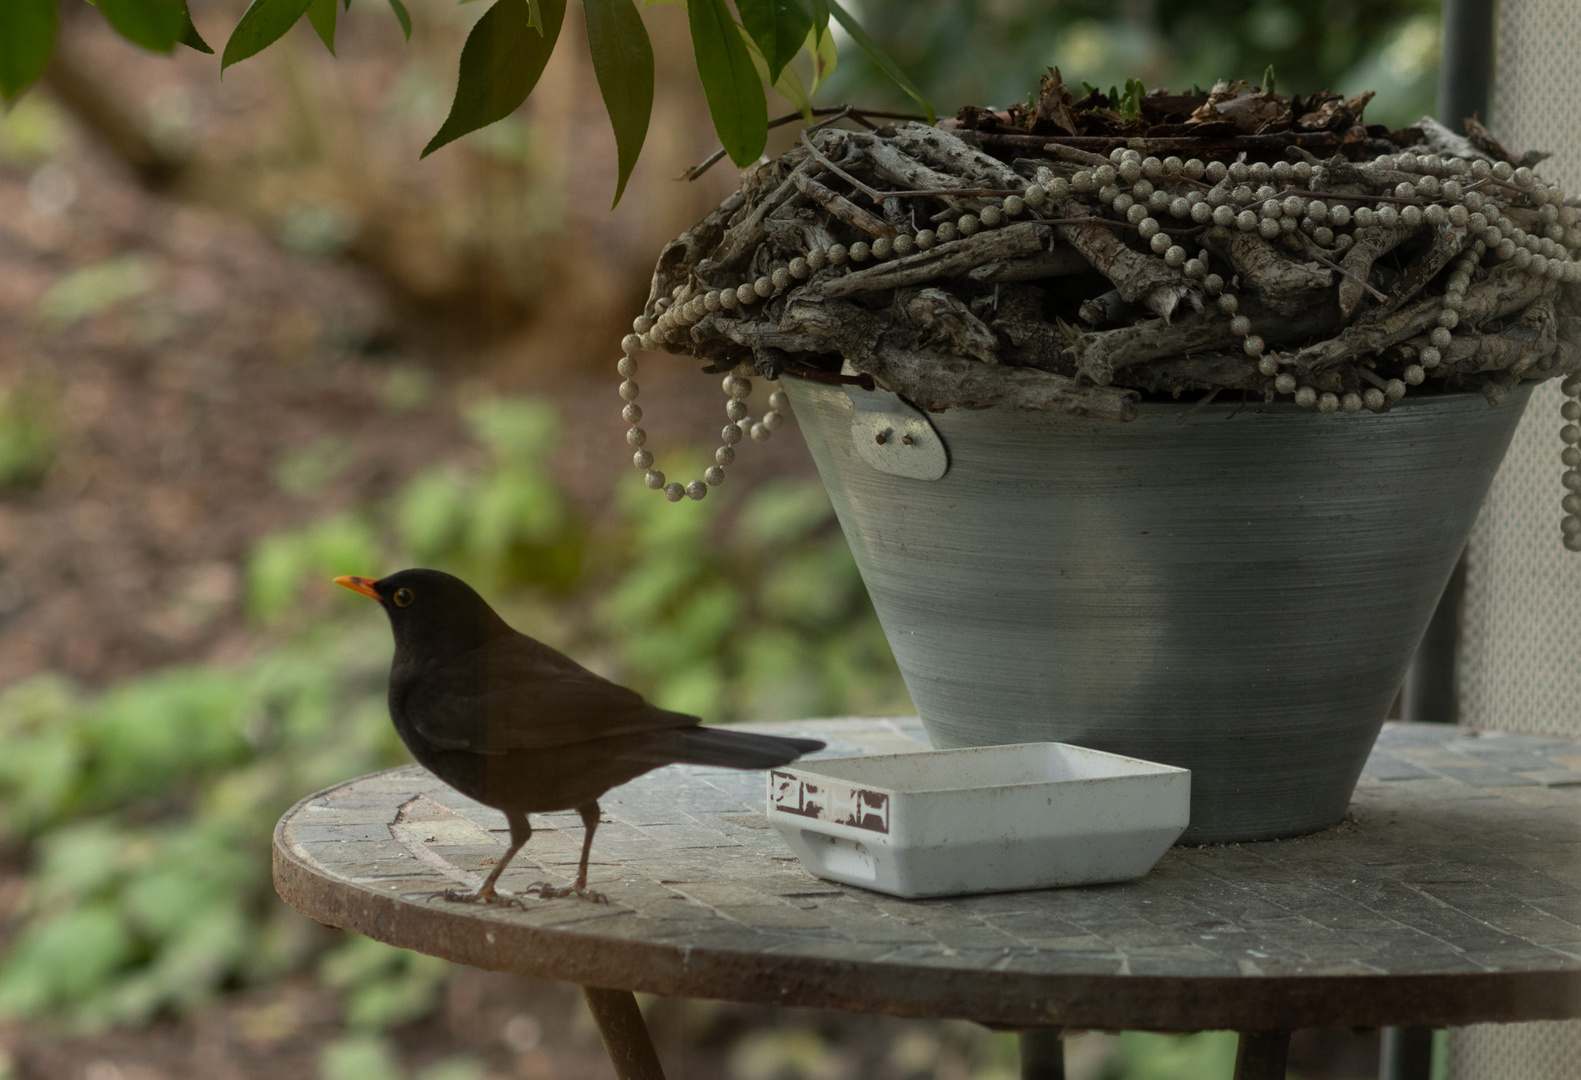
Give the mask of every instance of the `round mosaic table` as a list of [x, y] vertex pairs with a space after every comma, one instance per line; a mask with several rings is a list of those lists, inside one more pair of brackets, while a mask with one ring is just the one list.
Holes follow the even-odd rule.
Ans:
[[[320, 922], [461, 963], [583, 984], [622, 1078], [662, 1076], [629, 991], [973, 1021], [1047, 1036], [1058, 1030], [1242, 1031], [1240, 1078], [1282, 1077], [1289, 1030], [1319, 1027], [1443, 1026], [1581, 1017], [1581, 743], [1466, 731], [1438, 725], [1389, 725], [1368, 762], [1345, 823], [1315, 835], [1284, 841], [1172, 849], [1146, 878], [1116, 885], [910, 901], [823, 881], [803, 869], [767, 822], [763, 774], [694, 767], [661, 768], [606, 795], [589, 881], [610, 903], [527, 898], [522, 907], [455, 904], [437, 895], [447, 888], [474, 888], [505, 848], [504, 816], [457, 793], [415, 765], [356, 779], [303, 799], [278, 823], [274, 843], [275, 886], [287, 903]], [[501, 878], [502, 890], [572, 879], [580, 849], [581, 821], [567, 813], [535, 816], [533, 838]], [[759, 724], [756, 729], [824, 738], [833, 756], [918, 749], [923, 735], [914, 719]]]

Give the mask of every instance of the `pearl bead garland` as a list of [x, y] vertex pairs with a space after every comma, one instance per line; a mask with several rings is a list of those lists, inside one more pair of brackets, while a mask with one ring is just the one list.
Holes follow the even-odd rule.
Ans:
[[640, 389], [634, 379], [638, 365], [634, 354], [656, 341], [652, 333], [664, 319], [655, 320], [646, 314], [633, 321], [634, 332], [622, 339], [624, 354], [616, 365], [623, 380], [618, 391], [626, 404], [622, 412], [623, 419], [631, 425], [626, 436], [628, 444], [637, 448], [632, 463], [644, 472], [644, 482], [650, 489], [661, 491], [671, 503], [686, 498], [696, 501], [705, 498], [709, 488], [723, 484], [726, 468], [735, 461], [735, 446], [746, 436], [757, 442], [766, 442], [781, 425], [790, 402], [782, 390], [774, 389], [768, 397], [769, 408], [758, 421], [751, 421], [746, 401], [754, 389], [750, 379], [732, 374], [724, 376], [722, 387], [726, 395], [726, 423], [721, 433], [722, 444], [714, 453], [715, 464], [706, 469], [701, 479], [695, 479], [686, 484], [667, 480], [663, 472], [654, 468], [655, 457], [645, 446], [648, 434], [638, 425], [643, 411], [635, 402]]
[[1581, 551], [1581, 445], [1581, 425], [1581, 375], [1571, 375], [1560, 385], [1565, 398], [1561, 408], [1561, 416], [1566, 422], [1560, 433], [1564, 448], [1560, 457], [1567, 470], [1562, 474], [1562, 482], [1566, 492], [1562, 500], [1563, 516], [1560, 523], [1563, 544], [1568, 550]]
[[[1308, 162], [1246, 163], [1145, 157], [1134, 149], [1118, 148], [1097, 168], [1078, 168], [1070, 178], [1049, 174], [997, 202], [984, 198], [974, 212], [938, 215], [933, 226], [846, 244], [818, 245], [746, 283], [715, 290], [677, 285], [670, 296], [655, 299], [622, 342], [624, 354], [617, 365], [627, 438], [646, 483], [672, 501], [703, 499], [723, 478], [743, 437], [765, 442], [782, 423], [789, 401], [776, 388], [760, 421], [751, 421], [745, 403], [752, 390], [750, 379], [732, 374], [723, 380], [727, 420], [713, 464], [700, 479], [681, 485], [657, 470], [640, 425], [635, 353], [669, 343], [706, 340], [698, 323], [707, 318], [733, 318], [821, 273], [900, 258], [999, 227], [1027, 214], [1041, 217], [1072, 192], [1095, 195], [1116, 217], [1096, 219], [1116, 226], [1130, 225], [1152, 253], [1194, 283], [1229, 326], [1274, 392], [1323, 414], [1385, 411], [1441, 364], [1463, 315], [1465, 294], [1485, 255], [1531, 274], [1567, 283], [1581, 282], [1581, 208], [1565, 204], [1565, 191], [1509, 164], [1406, 153], [1387, 155], [1351, 168], [1388, 194], [1355, 197], [1323, 191], [1329, 170]], [[1212, 271], [1214, 257], [1206, 248], [1191, 256], [1181, 234], [1212, 230], [1227, 242], [1232, 229], [1274, 240], [1297, 233], [1338, 259], [1356, 242], [1348, 228], [1422, 226], [1466, 228], [1471, 242], [1451, 265], [1436, 326], [1397, 379], [1364, 373], [1375, 385], [1336, 393], [1301, 383], [1238, 308], [1238, 283]], [[1581, 375], [1565, 379], [1563, 540], [1566, 548], [1581, 551]], [[1528, 232], [1505, 212], [1518, 199], [1537, 209], [1538, 232]]]

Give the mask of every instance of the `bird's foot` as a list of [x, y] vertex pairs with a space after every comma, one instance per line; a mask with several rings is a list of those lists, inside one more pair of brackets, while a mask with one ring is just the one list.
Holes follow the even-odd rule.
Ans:
[[607, 904], [610, 902], [607, 895], [588, 888], [583, 884], [575, 884], [567, 886], [554, 886], [546, 882], [538, 882], [527, 887], [523, 892], [536, 892], [541, 899], [552, 899], [568, 897], [573, 895], [590, 902]]
[[450, 902], [510, 905], [523, 906], [520, 898], [499, 893], [491, 886], [486, 886], [473, 891], [454, 889], [448, 889], [435, 894]]

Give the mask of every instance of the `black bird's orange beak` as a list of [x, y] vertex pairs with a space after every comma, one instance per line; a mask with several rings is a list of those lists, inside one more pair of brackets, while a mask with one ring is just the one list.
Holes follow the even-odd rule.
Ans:
[[357, 576], [343, 575], [333, 579], [335, 583], [373, 599], [380, 600], [379, 596], [373, 587], [376, 580]]

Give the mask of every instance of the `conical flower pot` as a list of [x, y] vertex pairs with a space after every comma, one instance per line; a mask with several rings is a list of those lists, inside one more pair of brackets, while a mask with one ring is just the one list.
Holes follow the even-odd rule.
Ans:
[[1357, 779], [1524, 408], [1530, 389], [1517, 390], [1494, 409], [1478, 394], [1408, 396], [1385, 414], [1324, 415], [1289, 404], [1145, 404], [1130, 424], [1008, 409], [952, 410], [923, 417], [890, 394], [787, 378], [783, 382], [920, 716], [937, 748], [1056, 740], [1192, 769], [1192, 823], [1181, 842], [1226, 842], [1293, 836], [1341, 821]]

